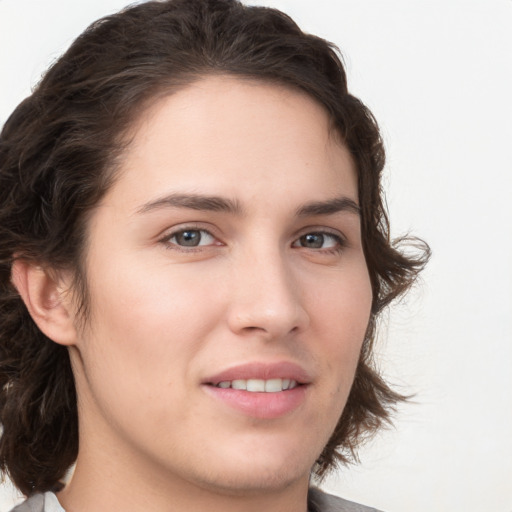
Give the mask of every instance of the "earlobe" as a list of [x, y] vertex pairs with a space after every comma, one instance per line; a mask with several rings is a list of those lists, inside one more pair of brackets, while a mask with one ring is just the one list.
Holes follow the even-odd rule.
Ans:
[[12, 266], [11, 280], [25, 304], [32, 318], [42, 332], [49, 338], [62, 345], [74, 345], [76, 340], [76, 332], [72, 305], [69, 295], [69, 286], [59, 276], [55, 276], [47, 270], [33, 263], [17, 259]]

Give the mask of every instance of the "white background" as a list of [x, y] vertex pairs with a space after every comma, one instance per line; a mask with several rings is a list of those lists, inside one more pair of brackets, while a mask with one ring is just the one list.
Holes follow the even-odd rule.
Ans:
[[[382, 434], [362, 452], [362, 465], [343, 470], [324, 484], [326, 488], [345, 497], [391, 512], [512, 512], [512, 98], [512, 0], [269, 0], [266, 4], [284, 9], [305, 29], [336, 42], [345, 56], [351, 90], [368, 104], [380, 122], [388, 151], [386, 185], [394, 235], [410, 231], [428, 240], [435, 254], [421, 283], [407, 301], [392, 309], [382, 330], [379, 348], [382, 368], [401, 391], [417, 393], [414, 403], [401, 408], [395, 429]], [[127, 0], [0, 0], [0, 125], [48, 66], [90, 22], [125, 5]], [[15, 497], [9, 486], [0, 491], [0, 511], [8, 510]]]

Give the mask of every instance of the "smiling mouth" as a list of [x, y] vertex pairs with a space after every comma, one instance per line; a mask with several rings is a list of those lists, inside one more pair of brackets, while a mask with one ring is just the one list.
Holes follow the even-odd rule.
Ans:
[[280, 378], [274, 378], [272, 379], [237, 379], [230, 381], [222, 381], [216, 384], [211, 383], [210, 385], [222, 389], [232, 389], [258, 393], [275, 393], [294, 389], [301, 384], [294, 379]]
[[312, 383], [311, 376], [301, 367], [293, 363], [283, 362], [274, 364], [251, 363], [230, 368], [204, 380], [203, 385], [208, 394], [244, 416], [266, 420], [281, 418], [290, 414], [306, 402], [308, 395], [307, 391]]

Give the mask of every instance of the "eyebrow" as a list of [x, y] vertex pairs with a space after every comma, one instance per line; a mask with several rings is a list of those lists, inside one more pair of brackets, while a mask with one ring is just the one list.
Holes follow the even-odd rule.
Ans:
[[158, 199], [145, 204], [138, 211], [138, 213], [144, 213], [158, 209], [171, 207], [178, 208], [186, 208], [194, 210], [232, 213], [240, 215], [242, 212], [242, 207], [238, 201], [217, 196], [213, 196], [193, 194], [180, 194], [176, 193]]
[[[231, 213], [239, 215], [243, 215], [243, 209], [238, 201], [218, 196], [174, 193], [147, 203], [136, 211], [141, 214], [164, 208], [186, 208], [194, 210]], [[317, 201], [305, 204], [299, 207], [296, 212], [296, 216], [303, 217], [317, 215], [330, 215], [342, 212], [350, 212], [360, 216], [360, 208], [356, 202], [348, 197], [343, 196], [324, 201]]]
[[353, 200], [347, 197], [344, 196], [325, 201], [313, 202], [301, 206], [297, 211], [297, 216], [301, 217], [317, 215], [330, 215], [342, 212], [348, 212], [353, 213], [359, 216], [361, 212], [359, 205]]

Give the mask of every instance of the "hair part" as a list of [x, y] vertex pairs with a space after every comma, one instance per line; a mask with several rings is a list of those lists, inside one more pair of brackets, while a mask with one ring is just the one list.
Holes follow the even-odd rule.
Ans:
[[355, 458], [358, 446], [390, 419], [391, 410], [403, 397], [390, 389], [376, 369], [372, 359], [376, 318], [383, 308], [409, 288], [429, 258], [428, 246], [416, 240], [416, 256], [406, 255], [401, 248], [412, 241], [406, 238], [392, 244], [380, 183], [385, 157], [377, 123], [368, 109], [348, 92], [345, 71], [335, 46], [325, 40], [303, 33], [288, 15], [271, 8], [245, 6], [235, 0], [172, 0], [141, 3], [93, 23], [49, 70], [30, 96], [22, 102], [7, 121], [0, 136], [0, 411], [3, 433], [0, 439], [0, 469], [7, 472], [17, 487], [26, 495], [54, 489], [78, 455], [78, 419], [75, 387], [67, 349], [53, 342], [38, 329], [11, 282], [11, 267], [16, 258], [73, 271], [83, 319], [88, 315], [87, 278], [83, 259], [87, 251], [87, 228], [89, 215], [113, 183], [134, 122], [156, 98], [172, 93], [207, 75], [220, 74], [255, 79], [301, 90], [324, 106], [357, 167], [363, 245], [373, 290], [371, 317], [349, 399], [334, 433], [317, 462], [315, 471], [320, 477], [339, 462], [346, 463]]

